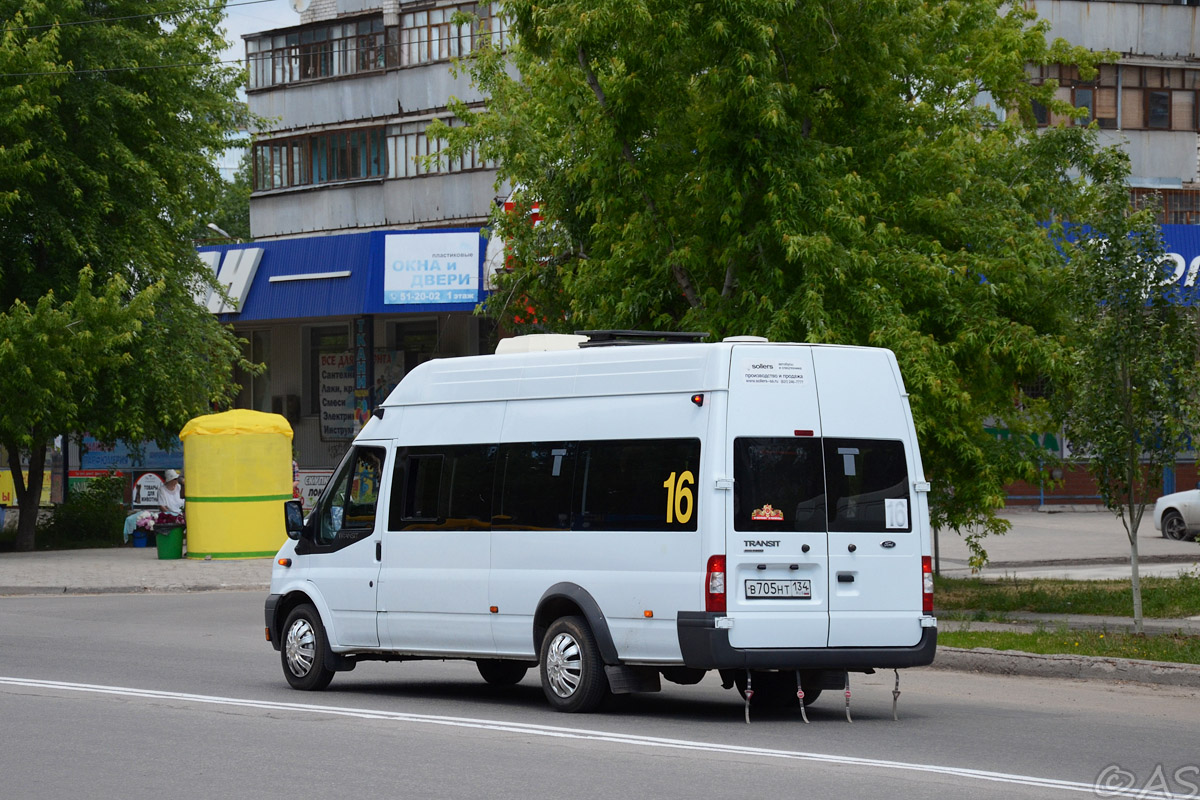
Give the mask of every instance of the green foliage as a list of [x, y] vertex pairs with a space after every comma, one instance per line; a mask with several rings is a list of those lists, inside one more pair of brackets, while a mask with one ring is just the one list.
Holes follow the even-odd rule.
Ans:
[[1140, 633], [1143, 612], [1138, 562], [1137, 534], [1148, 502], [1154, 498], [1165, 466], [1173, 465], [1177, 452], [1187, 449], [1200, 418], [1200, 333], [1195, 310], [1181, 301], [1195, 297], [1191, 289], [1183, 291], [1162, 260], [1164, 248], [1152, 208], [1132, 211], [1127, 198], [1128, 157], [1122, 153], [1105, 151], [1093, 164], [1091, 192], [1097, 209], [1090, 229], [1082, 230], [1070, 251], [1071, 303], [1074, 325], [1071, 336], [1075, 348], [1068, 381], [1057, 399], [1062, 403], [1065, 433], [1074, 453], [1086, 458], [1106, 507], [1119, 516], [1127, 532], [1131, 554], [1131, 585], [1135, 623]]
[[[248, 150], [243, 154], [232, 180], [220, 179], [217, 189], [217, 197], [214, 210], [210, 218], [197, 220], [193, 238], [203, 243], [214, 244], [230, 243], [219, 233], [206, 226], [210, 222], [228, 234], [234, 239], [246, 240], [251, 238], [249, 204], [252, 191], [252, 165], [250, 151]], [[213, 241], [213, 237], [219, 237], [217, 241]]]
[[1123, 154], [1112, 152], [1098, 162], [1093, 190], [1099, 211], [1089, 231], [1082, 232], [1070, 253], [1071, 296], [1075, 323], [1071, 340], [1076, 344], [1069, 382], [1061, 393], [1067, 438], [1076, 452], [1087, 457], [1105, 505], [1121, 517], [1133, 544], [1147, 501], [1153, 499], [1165, 466], [1173, 465], [1177, 452], [1186, 449], [1200, 419], [1200, 333], [1195, 310], [1181, 301], [1194, 299], [1194, 294], [1171, 280], [1171, 269], [1162, 261], [1163, 247], [1153, 208], [1132, 211], [1125, 190], [1129, 162]]
[[110, 473], [90, 480], [82, 489], [71, 492], [65, 502], [55, 507], [48, 519], [38, 526], [37, 537], [39, 549], [68, 549], [84, 547], [108, 547], [121, 545], [126, 511], [123, 501], [127, 478]]
[[190, 417], [233, 395], [232, 368], [240, 358], [237, 338], [194, 302], [193, 293], [214, 280], [193, 253], [192, 236], [197, 220], [210, 219], [220, 181], [213, 156], [235, 142], [228, 136], [249, 121], [238, 95], [242, 70], [221, 65], [223, 0], [183, 4], [161, 0], [0, 0], [0, 167], [0, 393], [0, 440], [12, 464], [28, 459], [31, 485], [16, 487], [21, 513], [17, 549], [33, 549], [35, 514], [46, 444], [56, 435], [88, 431], [103, 441], [169, 441]]
[[[1062, 257], [1046, 235], [1045, 220], [1079, 213], [1082, 198], [1069, 169], [1091, 156], [1095, 139], [1085, 128], [1034, 133], [1031, 100], [1068, 112], [1051, 98], [1055, 86], [1032, 87], [1024, 64], [1061, 62], [1090, 66], [1103, 56], [1045, 40], [1045, 27], [1020, 5], [988, 0], [817, 4], [771, 0], [744, 0], [707, 7], [679, 0], [514, 0], [504, 4], [516, 42], [507, 53], [479, 50], [468, 67], [489, 102], [485, 110], [455, 105], [466, 126], [432, 128], [455, 147], [478, 146], [483, 157], [500, 160], [500, 178], [516, 188], [517, 213], [495, 212], [491, 229], [505, 240], [515, 269], [503, 276], [487, 311], [516, 332], [612, 328], [706, 330], [714, 336], [757, 334], [780, 340], [873, 345], [894, 350], [904, 372], [932, 491], [934, 525], [972, 533], [979, 560], [978, 535], [1007, 527], [992, 512], [1004, 502], [1004, 484], [1018, 478], [1036, 480], [1041, 454], [1026, 434], [1048, 429], [1047, 408], [1016, 388], [1064, 369]], [[975, 100], [982, 90], [1011, 113], [1004, 122]], [[535, 201], [545, 222], [531, 227], [526, 211]], [[995, 438], [984, 431], [985, 421], [1013, 435]]]

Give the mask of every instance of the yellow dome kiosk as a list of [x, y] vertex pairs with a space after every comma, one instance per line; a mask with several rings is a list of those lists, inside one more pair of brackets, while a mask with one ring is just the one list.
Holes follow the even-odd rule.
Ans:
[[229, 559], [273, 556], [285, 540], [283, 502], [292, 498], [292, 428], [282, 415], [240, 409], [194, 418], [186, 424], [179, 435], [183, 443], [188, 559]]

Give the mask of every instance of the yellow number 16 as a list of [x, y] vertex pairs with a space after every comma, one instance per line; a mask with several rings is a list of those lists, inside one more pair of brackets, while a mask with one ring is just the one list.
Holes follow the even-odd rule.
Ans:
[[694, 504], [693, 493], [690, 486], [694, 485], [694, 477], [692, 471], [684, 471], [679, 476], [677, 481], [675, 472], [671, 473], [662, 486], [667, 489], [667, 501], [666, 522], [670, 524], [676, 522], [683, 524], [689, 522], [692, 516]]

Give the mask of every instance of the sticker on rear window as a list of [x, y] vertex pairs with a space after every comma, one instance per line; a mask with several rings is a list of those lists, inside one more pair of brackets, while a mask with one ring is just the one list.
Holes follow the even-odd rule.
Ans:
[[908, 503], [907, 499], [885, 499], [885, 510], [886, 518], [885, 525], [887, 529], [907, 529], [909, 526], [908, 513]]
[[764, 504], [761, 508], [757, 508], [752, 513], [750, 518], [754, 521], [783, 521], [784, 518], [782, 510], [775, 509], [771, 504]]

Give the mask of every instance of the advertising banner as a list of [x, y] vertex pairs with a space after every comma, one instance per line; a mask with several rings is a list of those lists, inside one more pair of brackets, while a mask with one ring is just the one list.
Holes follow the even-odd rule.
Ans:
[[[10, 469], [2, 469], [0, 473], [0, 505], [7, 506], [15, 506], [17, 502], [16, 492]], [[43, 475], [43, 480], [39, 505], [46, 506], [51, 505], [51, 494], [52, 476], [50, 470], [44, 470]], [[23, 471], [23, 475], [27, 478], [28, 473]]]
[[[356, 370], [355, 354], [351, 351], [318, 354], [318, 393], [320, 428], [320, 436], [323, 441], [346, 441], [353, 438], [365, 422], [365, 417], [360, 420], [356, 412], [355, 374]], [[373, 389], [372, 407], [382, 402], [403, 376], [404, 353], [400, 352], [375, 351], [374, 362], [375, 385]]]
[[306, 516], [311, 510], [332, 475], [333, 470], [300, 470], [297, 475], [300, 488], [302, 505]]
[[391, 305], [478, 303], [479, 297], [482, 250], [478, 231], [458, 232], [424, 232], [387, 234], [384, 245], [384, 304]]

